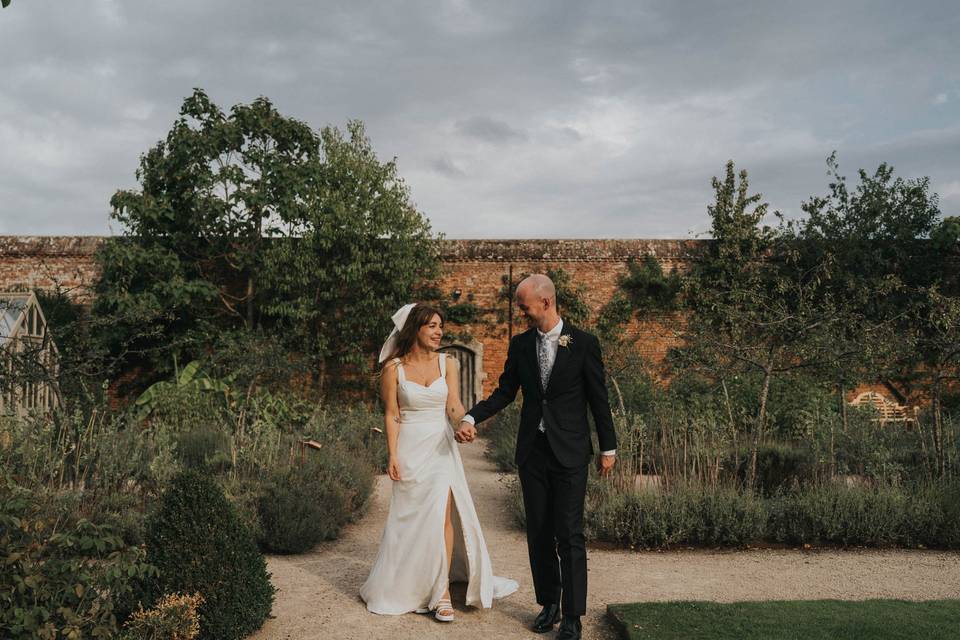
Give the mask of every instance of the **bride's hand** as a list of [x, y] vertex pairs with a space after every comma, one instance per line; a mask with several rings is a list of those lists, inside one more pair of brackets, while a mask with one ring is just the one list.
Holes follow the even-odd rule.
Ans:
[[400, 481], [400, 467], [398, 461], [394, 458], [390, 458], [388, 463], [388, 467], [387, 472], [391, 480], [396, 481]]

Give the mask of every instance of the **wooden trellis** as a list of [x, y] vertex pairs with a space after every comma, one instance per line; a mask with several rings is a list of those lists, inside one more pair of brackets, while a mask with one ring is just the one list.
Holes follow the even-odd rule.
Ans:
[[873, 420], [881, 424], [892, 423], [901, 423], [910, 425], [915, 422], [917, 407], [911, 408], [888, 399], [880, 393], [873, 391], [867, 391], [860, 394], [848, 404], [856, 407], [871, 406], [878, 412], [878, 417]]

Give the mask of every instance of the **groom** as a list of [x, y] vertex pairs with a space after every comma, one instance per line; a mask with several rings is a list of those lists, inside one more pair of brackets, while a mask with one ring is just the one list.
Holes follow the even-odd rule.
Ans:
[[608, 401], [600, 347], [597, 338], [564, 322], [557, 313], [555, 285], [547, 276], [536, 274], [521, 281], [516, 292], [516, 302], [531, 328], [511, 340], [503, 373], [494, 392], [467, 412], [456, 435], [458, 441], [471, 442], [476, 434], [475, 425], [496, 414], [514, 400], [519, 389], [523, 389], [523, 403], [515, 455], [526, 514], [528, 550], [537, 601], [543, 608], [531, 628], [539, 634], [550, 630], [563, 614], [557, 640], [575, 640], [581, 637], [580, 617], [586, 613], [587, 567], [582, 523], [589, 461], [593, 453], [586, 408], [592, 413], [602, 454], [596, 459], [600, 474], [606, 476], [615, 464], [616, 437]]

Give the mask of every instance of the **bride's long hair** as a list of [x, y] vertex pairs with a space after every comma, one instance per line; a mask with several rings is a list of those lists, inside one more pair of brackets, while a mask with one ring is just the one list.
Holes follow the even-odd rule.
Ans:
[[396, 358], [402, 358], [410, 352], [416, 342], [417, 335], [421, 327], [429, 323], [435, 315], [439, 316], [442, 327], [445, 322], [445, 315], [441, 310], [425, 303], [417, 303], [410, 312], [404, 324], [397, 337], [395, 348], [384, 361], [384, 368]]

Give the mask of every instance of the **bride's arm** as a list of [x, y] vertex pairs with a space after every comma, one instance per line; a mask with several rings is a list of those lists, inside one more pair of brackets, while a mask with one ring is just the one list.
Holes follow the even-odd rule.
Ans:
[[448, 391], [446, 405], [446, 411], [448, 419], [452, 425], [459, 425], [466, 411], [462, 404], [459, 393], [460, 388], [459, 383], [459, 363], [454, 357], [447, 358], [446, 379]]
[[399, 480], [399, 465], [397, 461], [397, 445], [400, 423], [400, 413], [397, 396], [398, 371], [395, 363], [391, 362], [384, 366], [381, 377], [381, 396], [385, 407], [384, 422], [389, 458], [387, 472], [392, 480]]

